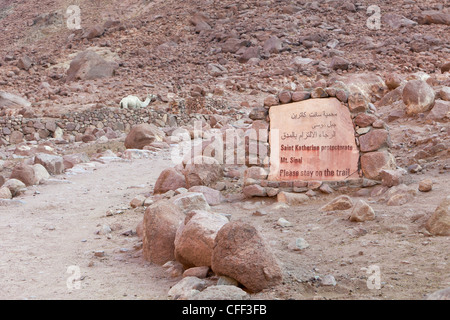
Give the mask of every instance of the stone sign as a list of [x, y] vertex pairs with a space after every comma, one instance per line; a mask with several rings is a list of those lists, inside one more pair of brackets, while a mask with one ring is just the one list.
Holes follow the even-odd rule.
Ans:
[[270, 170], [268, 179], [272, 181], [306, 181], [310, 180], [333, 181], [359, 178], [358, 170], [359, 152], [355, 142], [355, 131], [348, 108], [335, 98], [315, 99], [271, 107], [269, 111], [270, 123]]

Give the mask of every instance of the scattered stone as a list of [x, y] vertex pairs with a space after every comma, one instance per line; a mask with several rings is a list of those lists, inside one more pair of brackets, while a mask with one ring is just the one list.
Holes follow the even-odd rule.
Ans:
[[15, 179], [9, 179], [4, 183], [3, 187], [7, 187], [10, 191], [12, 195], [12, 197], [15, 197], [19, 195], [25, 190], [26, 190], [26, 186], [22, 181]]
[[404, 183], [406, 172], [406, 170], [399, 168], [400, 169], [390, 170], [382, 170], [380, 174], [383, 186], [392, 187]]
[[293, 240], [288, 244], [288, 249], [295, 251], [300, 251], [305, 249], [309, 247], [309, 245], [307, 241], [305, 239], [301, 238], [297, 238]]
[[435, 92], [425, 81], [421, 80], [409, 80], [403, 89], [402, 98], [405, 105], [405, 110], [407, 115], [413, 115], [424, 112], [428, 111], [432, 107], [435, 100]]
[[219, 162], [215, 159], [211, 157], [203, 156], [197, 156], [193, 158], [191, 163], [186, 164], [185, 168], [183, 172], [186, 180], [187, 188], [200, 185], [211, 186], [223, 177], [223, 171], [222, 167]]
[[309, 200], [309, 198], [307, 195], [299, 193], [291, 193], [283, 191], [282, 191], [278, 193], [277, 197], [277, 201], [279, 202], [288, 204], [290, 206], [294, 206], [299, 205]]
[[185, 277], [171, 288], [168, 293], [168, 296], [174, 300], [190, 300], [193, 296], [197, 294], [206, 287], [206, 283], [204, 280], [194, 277]]
[[222, 194], [217, 190], [210, 188], [206, 186], [195, 186], [190, 188], [188, 188], [190, 189], [185, 191], [187, 192], [202, 193], [204, 196], [208, 204], [211, 206], [219, 205], [222, 202], [223, 198]]
[[203, 193], [193, 192], [187, 192], [173, 197], [170, 201], [176, 206], [185, 214], [191, 211], [196, 210], [202, 210], [209, 211], [210, 207]]
[[285, 227], [291, 227], [292, 225], [292, 223], [287, 220], [283, 218], [279, 218], [277, 222], [277, 225], [284, 228]]
[[321, 285], [326, 286], [336, 286], [337, 283], [333, 275], [325, 275], [320, 279], [321, 281]]
[[278, 105], [280, 103], [278, 97], [274, 96], [270, 96], [266, 98], [265, 98], [264, 102], [264, 106], [266, 107], [270, 107]]
[[31, 102], [20, 96], [3, 91], [0, 91], [0, 106], [6, 107], [17, 108], [27, 108], [31, 107]]
[[262, 186], [256, 184], [252, 184], [252, 185], [245, 186], [243, 189], [243, 194], [247, 197], [266, 197], [267, 195], [267, 193], [264, 187], [260, 187]]
[[200, 279], [202, 279], [206, 278], [210, 269], [210, 267], [208, 266], [201, 266], [199, 267], [193, 267], [188, 269], [184, 271], [183, 276], [184, 277], [196, 277]]
[[236, 287], [239, 286], [239, 282], [232, 278], [225, 276], [219, 276], [219, 278], [217, 282], [217, 285], [221, 285], [236, 286]]
[[184, 268], [182, 264], [177, 261], [168, 261], [162, 266], [165, 270], [165, 272], [169, 277], [173, 278], [177, 278], [182, 276], [184, 272]]
[[33, 166], [22, 163], [21, 163], [15, 167], [14, 168], [11, 174], [10, 179], [16, 179], [21, 181], [27, 186], [35, 185], [39, 183], [39, 182], [34, 171]]
[[157, 180], [154, 187], [154, 194], [158, 194], [165, 193], [170, 190], [176, 190], [180, 188], [186, 188], [186, 181], [185, 176], [174, 168], [169, 168], [162, 171]]
[[388, 131], [383, 129], [375, 129], [359, 137], [360, 144], [360, 148], [361, 152], [366, 152], [375, 151], [381, 148], [386, 147], [390, 147], [391, 143]]
[[221, 228], [217, 235], [212, 256], [212, 270], [218, 275], [224, 275], [235, 279], [247, 288], [251, 292], [258, 292], [262, 290], [281, 283], [282, 279], [282, 271], [269, 247], [256, 229], [247, 223], [237, 221], [235, 222], [230, 222]]
[[450, 101], [438, 100], [436, 100], [434, 105], [428, 114], [426, 118], [428, 120], [432, 120], [438, 122], [448, 122], [450, 119]]
[[78, 80], [92, 80], [102, 78], [110, 77], [114, 75], [116, 70], [118, 67], [118, 63], [114, 62], [107, 61], [95, 52], [90, 50], [87, 50], [80, 53], [73, 59], [67, 72], [66, 82]]
[[290, 91], [284, 90], [280, 92], [278, 96], [280, 103], [285, 104], [290, 103], [292, 100], [292, 95]]
[[63, 157], [55, 155], [53, 155], [42, 153], [37, 153], [35, 157], [35, 159], [34, 163], [36, 164], [40, 164], [45, 167], [45, 168], [48, 172], [49, 173], [55, 175], [62, 174], [65, 168], [64, 167], [64, 162]]
[[5, 186], [0, 188], [0, 199], [12, 199], [12, 194], [10, 190], [7, 186]]
[[432, 190], [432, 187], [433, 183], [431, 179], [425, 179], [421, 181], [420, 181], [419, 185], [418, 190], [422, 192], [428, 192]]
[[387, 199], [387, 203], [385, 203], [389, 206], [400, 206], [409, 202], [414, 199], [417, 193], [417, 190], [409, 187], [404, 184], [403, 184], [398, 185], [391, 188], [383, 195], [383, 199]]
[[431, 216], [426, 223], [426, 228], [432, 235], [439, 236], [450, 236], [450, 196], [447, 196], [439, 205]]
[[131, 200], [130, 205], [133, 209], [134, 208], [140, 207], [144, 205], [144, 201], [146, 200], [146, 197], [142, 195], [139, 195], [137, 196]]
[[319, 209], [319, 211], [324, 212], [326, 212], [338, 210], [345, 210], [349, 209], [353, 207], [353, 203], [350, 197], [346, 195], [342, 195], [337, 197], [327, 204], [323, 206]]
[[387, 170], [391, 169], [392, 170], [396, 168], [395, 159], [392, 154], [386, 151], [377, 151], [373, 152], [364, 153], [361, 157], [361, 168], [365, 177], [369, 179], [376, 180], [381, 180], [381, 173], [383, 170]]
[[446, 288], [441, 290], [439, 290], [428, 295], [427, 294], [426, 300], [450, 300], [450, 287]]
[[373, 220], [375, 219], [375, 213], [372, 207], [362, 200], [358, 200], [355, 205], [350, 216], [350, 221], [357, 222], [361, 222]]
[[325, 194], [330, 194], [334, 192], [334, 191], [330, 186], [329, 184], [322, 184], [319, 189], [320, 191], [321, 192]]
[[235, 286], [223, 285], [216, 285], [208, 287], [193, 297], [192, 300], [201, 300], [205, 301], [218, 300], [249, 300], [249, 295], [243, 290]]
[[31, 67], [32, 66], [32, 62], [29, 56], [23, 55], [25, 56], [20, 57], [17, 62], [17, 67], [20, 69], [28, 71]]
[[127, 136], [124, 143], [125, 144], [125, 148], [130, 149], [142, 149], [146, 146], [156, 141], [162, 141], [165, 135], [162, 131], [155, 126], [156, 125], [150, 124], [145, 123], [133, 126], [131, 130]]

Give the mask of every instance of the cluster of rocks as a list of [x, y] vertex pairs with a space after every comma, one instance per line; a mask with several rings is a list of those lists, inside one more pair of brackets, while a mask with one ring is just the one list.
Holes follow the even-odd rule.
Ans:
[[[142, 237], [144, 258], [153, 263], [163, 266], [170, 277], [183, 277], [181, 281], [172, 287], [168, 294], [172, 299], [198, 299], [205, 296], [210, 291], [220, 291], [219, 298], [240, 296], [245, 299], [248, 295], [242, 288], [251, 293], [257, 292], [280, 284], [282, 277], [281, 267], [260, 232], [252, 225], [238, 221], [230, 221], [230, 216], [213, 211], [207, 199], [209, 192], [196, 192], [184, 190], [180, 188], [174, 196], [158, 200], [146, 209], [143, 220], [137, 227], [138, 236]], [[206, 191], [200, 188], [195, 190]]]

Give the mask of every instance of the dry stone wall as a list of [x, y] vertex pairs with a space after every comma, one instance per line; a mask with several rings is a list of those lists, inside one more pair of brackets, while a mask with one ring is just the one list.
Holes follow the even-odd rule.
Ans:
[[186, 114], [171, 114], [161, 111], [156, 111], [152, 109], [137, 109], [133, 110], [114, 108], [100, 108], [102, 109], [89, 110], [81, 112], [75, 112], [64, 114], [58, 118], [26, 118], [21, 115], [0, 117], [0, 139], [3, 144], [15, 144], [23, 141], [40, 140], [54, 137], [59, 127], [66, 134], [83, 134], [87, 128], [93, 126], [102, 129], [108, 127], [116, 131], [128, 132], [133, 125], [144, 123], [154, 123], [160, 126], [168, 125], [173, 126], [182, 125], [186, 123], [193, 117], [200, 116], [194, 114], [190, 115]]

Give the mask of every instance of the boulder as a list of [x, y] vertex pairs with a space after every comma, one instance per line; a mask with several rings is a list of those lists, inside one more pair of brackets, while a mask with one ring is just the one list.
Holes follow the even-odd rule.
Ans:
[[143, 257], [147, 260], [157, 264], [162, 265], [169, 261], [175, 260], [175, 255], [174, 253], [175, 247], [174, 243], [178, 227], [182, 223], [184, 216], [181, 211], [168, 200], [160, 200], [146, 209], [143, 222]]
[[277, 201], [283, 203], [285, 203], [291, 206], [294, 206], [302, 204], [310, 199], [307, 195], [300, 193], [293, 193], [282, 191], [277, 194]]
[[64, 168], [67, 169], [73, 168], [76, 164], [85, 163], [90, 161], [89, 157], [86, 153], [82, 152], [84, 153], [77, 153], [63, 156], [63, 160]]
[[432, 234], [436, 236], [450, 236], [450, 196], [447, 196], [439, 205], [431, 216], [426, 223], [426, 229]]
[[223, 226], [229, 222], [227, 218], [222, 215], [200, 210], [196, 210], [189, 213], [186, 217], [184, 224], [181, 225], [177, 231], [175, 241], [175, 259], [187, 267], [211, 266], [211, 258], [215, 239], [218, 232]]
[[407, 115], [413, 115], [425, 112], [429, 110], [433, 106], [435, 99], [435, 93], [433, 89], [423, 80], [409, 80], [403, 89], [402, 98], [405, 105], [405, 110]]
[[363, 135], [359, 137], [360, 145], [360, 152], [366, 152], [375, 151], [383, 147], [390, 147], [391, 143], [388, 131], [383, 129], [374, 129]]
[[450, 25], [450, 13], [441, 11], [428, 10], [426, 11], [421, 12], [418, 18], [418, 22], [421, 24], [437, 24]]
[[425, 180], [421, 180], [419, 184], [418, 190], [422, 192], [428, 192], [432, 190], [432, 187], [433, 183], [431, 179], [423, 179]]
[[100, 55], [95, 52], [90, 50], [86, 50], [76, 55], [76, 57], [71, 61], [69, 69], [67, 70], [67, 74], [66, 81], [68, 82], [78, 80], [91, 80], [110, 77], [114, 75], [117, 68], [118, 70], [118, 63], [105, 60]]
[[0, 91], [0, 107], [4, 107], [23, 108], [27, 108], [31, 107], [31, 102], [28, 101], [24, 98], [14, 94], [3, 91]]
[[238, 221], [228, 223], [220, 229], [216, 237], [212, 257], [212, 269], [218, 276], [223, 275], [235, 279], [251, 292], [258, 292], [264, 289], [280, 284], [282, 280], [282, 271], [277, 261], [270, 248], [255, 227], [247, 223]]
[[183, 172], [185, 176], [187, 187], [188, 188], [199, 185], [211, 186], [213, 184], [223, 177], [223, 170], [221, 164], [215, 159], [211, 157], [203, 156], [199, 155], [192, 159], [191, 163], [186, 164]]
[[128, 134], [125, 140], [124, 145], [125, 143], [125, 148], [130, 149], [142, 149], [146, 146], [149, 145], [155, 141], [163, 141], [164, 136], [165, 136], [164, 132], [157, 128], [155, 125], [151, 124], [143, 123], [145, 124], [141, 124], [133, 126], [131, 130]]
[[37, 153], [35, 157], [34, 163], [36, 164], [40, 164], [45, 167], [45, 168], [48, 172], [49, 173], [54, 175], [61, 174], [62, 174], [65, 168], [64, 167], [64, 162], [63, 157], [55, 155], [53, 155], [42, 153]]
[[413, 200], [417, 193], [417, 190], [408, 186], [404, 184], [400, 184], [389, 189], [383, 196], [383, 200], [388, 201], [385, 203], [389, 206], [400, 206], [409, 202]]
[[203, 194], [208, 204], [211, 206], [217, 205], [221, 203], [223, 199], [223, 197], [220, 191], [204, 186], [194, 186], [188, 189], [189, 192], [199, 193]]
[[7, 187], [10, 191], [13, 197], [20, 195], [26, 188], [26, 186], [22, 181], [15, 179], [9, 179], [4, 183], [3, 187]]
[[267, 195], [267, 193], [264, 187], [261, 186], [256, 184], [252, 184], [252, 185], [245, 186], [242, 191], [245, 196], [248, 197], [266, 197]]
[[5, 186], [6, 187], [0, 187], [0, 199], [12, 199], [12, 194], [9, 188]]
[[283, 42], [276, 36], [272, 36], [264, 42], [263, 49], [264, 52], [269, 54], [272, 53], [276, 54], [280, 52], [282, 49]]
[[405, 177], [407, 173], [405, 169], [399, 168], [401, 169], [389, 170], [382, 170], [380, 174], [381, 179], [382, 183], [383, 186], [392, 187], [404, 183]]
[[169, 168], [162, 171], [157, 180], [154, 187], [154, 194], [159, 194], [164, 193], [170, 190], [175, 190], [179, 188], [186, 188], [186, 181], [185, 176], [174, 168]]
[[34, 171], [33, 166], [22, 163], [18, 165], [12, 170], [12, 172], [10, 178], [11, 179], [16, 179], [21, 181], [27, 186], [35, 185], [39, 183], [39, 182]]
[[369, 179], [376, 180], [381, 180], [381, 172], [384, 170], [392, 170], [396, 168], [395, 159], [392, 154], [386, 151], [377, 151], [373, 152], [370, 152], [362, 154], [361, 159], [361, 168], [365, 177]]
[[202, 193], [194, 192], [186, 192], [173, 197], [170, 201], [176, 206], [185, 214], [191, 211], [196, 210], [205, 210], [207, 211], [211, 209], [205, 197]]
[[345, 195], [341, 195], [333, 199], [332, 201], [325, 205], [320, 208], [319, 211], [324, 212], [326, 212], [338, 210], [345, 210], [349, 209], [353, 207], [353, 202], [351, 198], [349, 196]]
[[350, 216], [350, 221], [357, 222], [361, 222], [373, 220], [375, 219], [375, 213], [372, 207], [362, 200], [358, 200], [355, 205]]
[[428, 114], [426, 118], [427, 120], [431, 120], [439, 122], [448, 122], [450, 119], [450, 101], [438, 100], [436, 100], [434, 105]]

